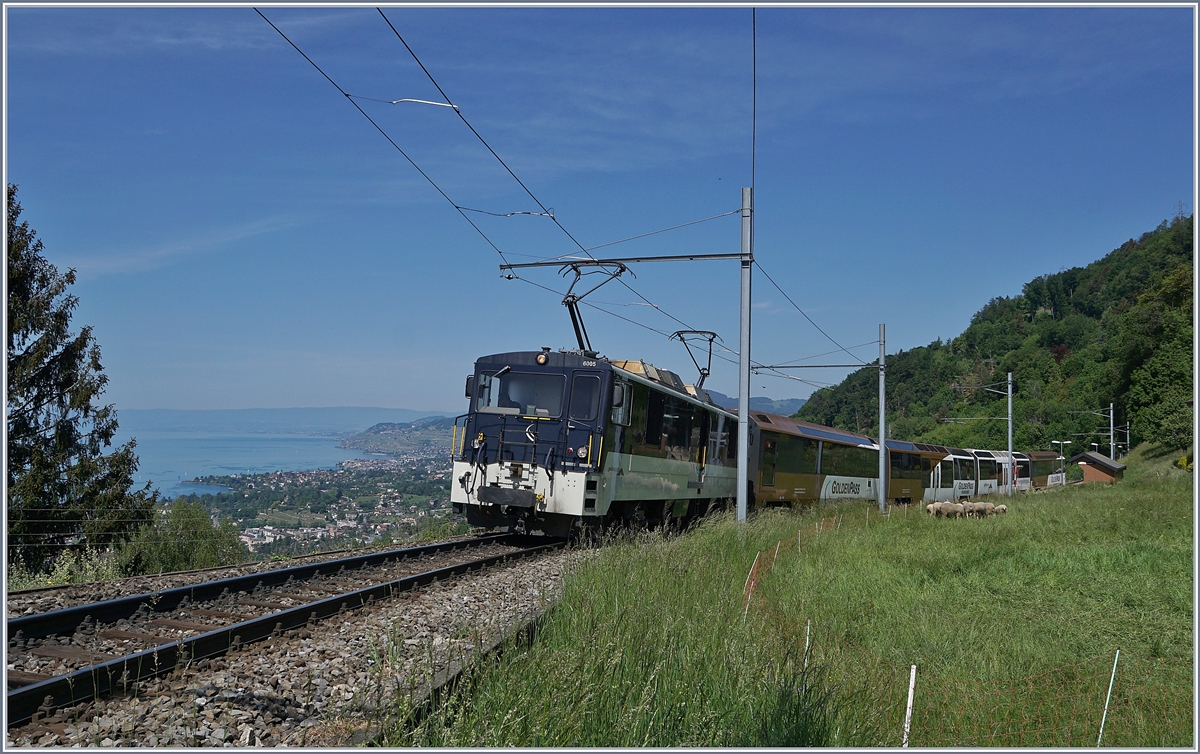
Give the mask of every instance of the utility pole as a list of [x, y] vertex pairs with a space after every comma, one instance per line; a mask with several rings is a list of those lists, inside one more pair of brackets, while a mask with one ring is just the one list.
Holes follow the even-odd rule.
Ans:
[[[1109, 426], [1110, 444], [1109, 442], [1110, 458], [1115, 459], [1116, 450], [1115, 437], [1115, 428], [1114, 424], [1115, 418], [1115, 404], [1111, 402], [1107, 414], [1103, 409], [1095, 410], [1085, 410], [1069, 411], [1070, 414], [1082, 414], [1084, 413], [1097, 415], [1101, 417], [1107, 417], [1109, 420]], [[1094, 437], [1095, 431], [1092, 433], [1083, 433]]]
[[879, 509], [881, 513], [886, 510], [887, 490], [888, 453], [886, 443], [886, 397], [885, 374], [885, 357], [886, 349], [885, 324], [879, 323], [879, 361], [878, 365], [879, 383], [879, 449], [878, 500]]
[[985, 421], [1007, 419], [1008, 434], [1008, 495], [1012, 496], [1015, 485], [1015, 461], [1013, 453], [1013, 412], [1012, 395], [1013, 385], [1012, 372], [1007, 372], [1007, 390], [1003, 392], [994, 388], [1002, 383], [992, 383], [988, 385], [951, 385], [952, 389], [959, 390], [971, 390], [980, 389], [993, 393], [1007, 396], [1007, 417], [950, 417], [937, 420], [941, 422], [950, 422], [963, 423], [967, 421]]
[[740, 522], [746, 520], [749, 486], [749, 422], [751, 321], [751, 268], [753, 261], [753, 188], [742, 187], [741, 219], [740, 337], [739, 352], [739, 379], [736, 518]]
[[1110, 402], [1109, 418], [1110, 430], [1110, 458], [1115, 460], [1116, 458], [1115, 440], [1114, 419], [1114, 403]]
[[1015, 465], [1013, 451], [1013, 406], [1012, 389], [1013, 385], [1012, 372], [1007, 372], [1007, 400], [1008, 434], [1007, 438], [1008, 442], [1008, 460], [1009, 464], [1008, 485], [1008, 497], [1013, 495], [1015, 480]]

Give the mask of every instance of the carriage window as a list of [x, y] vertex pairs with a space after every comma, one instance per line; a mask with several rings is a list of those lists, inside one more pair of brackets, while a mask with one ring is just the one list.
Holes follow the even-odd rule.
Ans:
[[787, 435], [783, 435], [778, 438], [777, 465], [779, 471], [783, 473], [799, 473], [812, 474], [816, 473], [816, 457], [817, 453], [816, 442], [808, 439]]
[[878, 451], [869, 449], [826, 442], [822, 444], [821, 473], [827, 475], [861, 477], [876, 477], [878, 473]]
[[494, 372], [483, 372], [478, 382], [477, 411], [489, 413], [505, 413], [557, 417], [561, 415], [565, 379], [563, 375], [507, 372], [496, 378]]
[[956, 459], [956, 465], [958, 469], [957, 479], [964, 480], [975, 480], [975, 464], [973, 460], [967, 459]]
[[582, 421], [590, 421], [596, 418], [599, 403], [600, 381], [598, 377], [593, 375], [577, 375], [573, 381], [570, 404], [569, 418]]
[[979, 459], [980, 480], [993, 480], [998, 479], [998, 475], [996, 462], [991, 460]]
[[1040, 461], [1033, 461], [1033, 468], [1032, 475], [1036, 477], [1047, 476], [1061, 471], [1057, 461], [1050, 460]]
[[[892, 479], [928, 479], [929, 461], [915, 454], [891, 451], [891, 470], [890, 474]], [[924, 460], [924, 467], [921, 466]]]

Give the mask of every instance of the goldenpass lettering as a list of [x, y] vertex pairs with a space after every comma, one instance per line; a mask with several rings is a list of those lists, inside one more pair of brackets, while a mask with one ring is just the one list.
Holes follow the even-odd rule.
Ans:
[[831, 493], [837, 495], [856, 495], [861, 493], [861, 485], [856, 482], [849, 482], [833, 481], [831, 485]]
[[821, 493], [821, 499], [842, 498], [871, 498], [873, 493], [870, 487], [871, 480], [863, 478], [841, 477], [826, 477], [823, 483]]

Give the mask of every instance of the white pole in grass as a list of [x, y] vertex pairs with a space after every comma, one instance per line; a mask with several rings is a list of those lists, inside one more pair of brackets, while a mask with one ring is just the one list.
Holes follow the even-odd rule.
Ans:
[[811, 619], [808, 619], [806, 629], [806, 641], [804, 657], [804, 669], [807, 669], [809, 655], [810, 645]]
[[902, 744], [902, 748], [907, 748], [908, 744], [914, 696], [916, 669], [915, 663], [910, 670], [910, 678], [904, 727]]
[[1117, 648], [1114, 658], [1114, 662], [1111, 675], [1103, 714], [1096, 746], [1099, 747], [1102, 737], [1108, 710], [1119, 657], [1120, 648]]
[[756, 552], [756, 557], [749, 573], [748, 574], [744, 587], [744, 593], [749, 587], [751, 578], [754, 573], [754, 568], [757, 564], [759, 556]]

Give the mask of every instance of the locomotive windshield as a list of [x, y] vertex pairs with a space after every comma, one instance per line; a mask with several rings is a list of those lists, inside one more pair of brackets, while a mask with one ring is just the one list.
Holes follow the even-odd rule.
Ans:
[[545, 374], [505, 371], [496, 378], [497, 371], [481, 373], [478, 386], [476, 410], [487, 413], [521, 414], [528, 416], [560, 417], [562, 410], [565, 376], [560, 374]]

